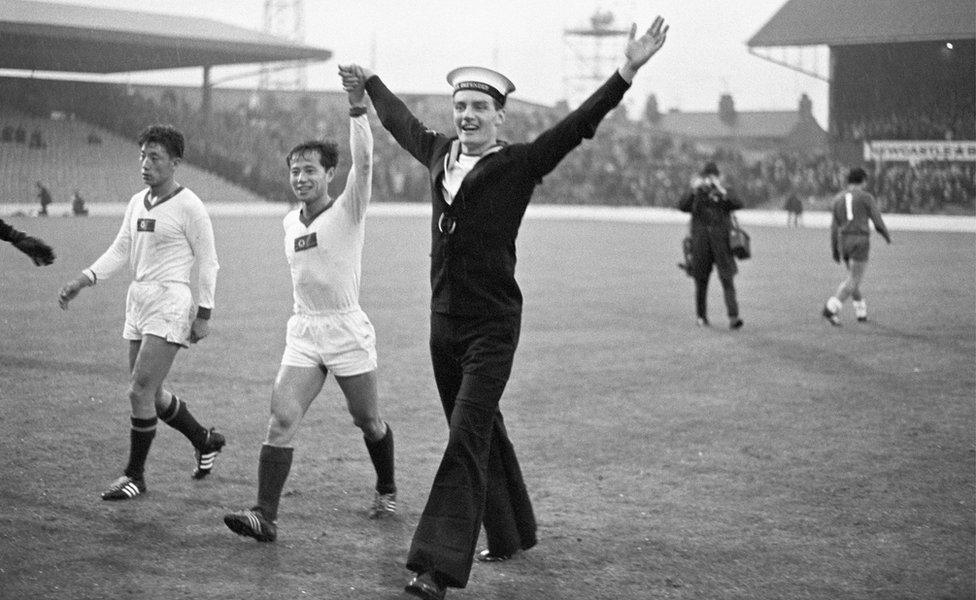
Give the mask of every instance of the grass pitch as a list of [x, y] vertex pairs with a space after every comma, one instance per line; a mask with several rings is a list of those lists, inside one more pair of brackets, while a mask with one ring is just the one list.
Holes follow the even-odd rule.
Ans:
[[[976, 293], [973, 234], [895, 231], [891, 247], [875, 236], [864, 288], [871, 321], [856, 324], [848, 305], [841, 328], [830, 327], [818, 313], [845, 273], [830, 260], [826, 230], [751, 227], [755, 258], [742, 263], [737, 285], [745, 328], [737, 333], [726, 329], [720, 287], [713, 278], [710, 300], [712, 328], [695, 328], [692, 281], [676, 268], [684, 226], [528, 219], [522, 229], [518, 275], [526, 298], [522, 340], [502, 406], [538, 513], [540, 545], [516, 561], [474, 567], [468, 589], [451, 591], [449, 598], [548, 599], [966, 599], [974, 596], [974, 393], [976, 386]], [[192, 482], [193, 450], [182, 436], [161, 425], [148, 462], [146, 495], [129, 502], [103, 503], [97, 494], [123, 467], [127, 451], [126, 344], [120, 337], [127, 275], [85, 289], [67, 313], [56, 308], [57, 289], [109, 246], [120, 218], [8, 220], [56, 247], [56, 265], [38, 269], [8, 244], [0, 249], [0, 598], [136, 598], [142, 599], [401, 598], [406, 551], [446, 441], [447, 428], [436, 396], [427, 351], [429, 221], [415, 217], [369, 217], [361, 301], [378, 332], [382, 410], [396, 432], [400, 516], [382, 523], [364, 518], [374, 478], [364, 445], [331, 378], [296, 437], [296, 459], [281, 504], [278, 543], [261, 545], [228, 532], [220, 517], [254, 502], [258, 453], [291, 304], [290, 281], [281, 246], [279, 217], [214, 218], [221, 266], [212, 336], [178, 356], [168, 382], [203, 423], [227, 434], [228, 443], [209, 480]]]

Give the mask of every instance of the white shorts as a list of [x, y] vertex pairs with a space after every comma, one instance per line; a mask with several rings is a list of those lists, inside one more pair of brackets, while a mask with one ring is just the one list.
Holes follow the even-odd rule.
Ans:
[[126, 304], [126, 317], [123, 332], [123, 338], [129, 340], [141, 340], [146, 335], [154, 335], [187, 348], [193, 317], [194, 302], [189, 287], [185, 284], [173, 282], [132, 282], [128, 290]]
[[281, 362], [282, 366], [307, 367], [320, 367], [332, 372], [336, 376], [344, 377], [357, 375], [373, 371], [377, 368], [377, 360], [374, 329], [365, 312], [358, 308], [348, 312], [323, 315], [311, 315], [295, 314], [288, 319], [286, 345]]

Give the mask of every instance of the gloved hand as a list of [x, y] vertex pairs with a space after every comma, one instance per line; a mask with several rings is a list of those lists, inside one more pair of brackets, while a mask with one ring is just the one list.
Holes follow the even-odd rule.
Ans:
[[31, 236], [26, 236], [13, 244], [14, 246], [29, 256], [36, 266], [49, 265], [53, 263], [55, 259], [55, 255], [52, 248], [40, 240]]

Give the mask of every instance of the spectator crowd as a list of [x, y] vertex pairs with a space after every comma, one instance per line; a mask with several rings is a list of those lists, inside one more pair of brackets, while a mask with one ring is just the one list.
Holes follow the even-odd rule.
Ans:
[[[215, 109], [208, 116], [170, 90], [155, 98], [112, 84], [77, 84], [69, 90], [55, 88], [73, 83], [38, 82], [7, 95], [17, 109], [42, 116], [66, 108], [78, 117], [133, 140], [147, 123], [165, 122], [187, 132], [187, 161], [275, 201], [288, 201], [291, 197], [283, 176], [285, 153], [296, 143], [315, 136], [335, 137], [342, 145], [348, 136], [347, 110], [341, 94], [304, 94], [290, 106], [283, 106], [273, 93], [257, 94], [233, 109]], [[735, 150], [719, 149], [705, 154], [696, 145], [653, 130], [647, 122], [629, 120], [621, 108], [602, 123], [596, 137], [568, 156], [541, 184], [533, 201], [540, 203], [674, 207], [701, 165], [708, 161], [720, 163], [728, 184], [737, 188], [747, 207], [779, 208], [791, 193], [812, 205], [842, 189], [847, 166], [825, 155], [783, 150], [751, 161]], [[870, 188], [885, 211], [907, 213], [973, 213], [976, 196], [976, 163], [883, 163], [869, 168]], [[403, 152], [379, 124], [374, 129], [374, 198], [378, 201], [426, 201], [426, 170]], [[912, 137], [942, 132], [939, 138], [972, 139], [974, 123], [972, 114], [936, 123], [937, 115], [896, 115], [882, 122], [849, 120], [834, 125], [850, 142], [867, 136]], [[567, 114], [565, 104], [550, 107], [511, 102], [501, 136], [509, 142], [529, 141]], [[449, 101], [444, 95], [404, 96], [411, 110], [431, 128], [450, 132], [453, 127], [443, 105]], [[341, 160], [336, 186], [343, 186], [349, 163]], [[49, 105], [46, 98], [71, 98], [71, 107]]]

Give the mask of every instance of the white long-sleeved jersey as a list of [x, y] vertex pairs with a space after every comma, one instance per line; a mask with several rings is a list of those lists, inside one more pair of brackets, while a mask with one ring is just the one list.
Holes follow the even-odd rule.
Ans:
[[330, 208], [322, 212], [309, 223], [303, 223], [300, 208], [289, 213], [283, 218], [285, 254], [291, 270], [295, 313], [312, 315], [339, 313], [359, 308], [362, 254], [365, 234], [365, 214], [371, 197], [373, 140], [368, 118], [363, 115], [350, 118], [350, 141], [352, 166], [344, 189]]
[[107, 279], [128, 263], [134, 281], [180, 282], [190, 286], [190, 274], [195, 260], [199, 266], [199, 279], [196, 291], [197, 305], [213, 309], [218, 265], [212, 224], [201, 200], [189, 189], [180, 187], [175, 193], [158, 201], [155, 205], [149, 205], [149, 190], [140, 191], [132, 197], [127, 207], [123, 222], [113, 243], [85, 272], [92, 280]]

